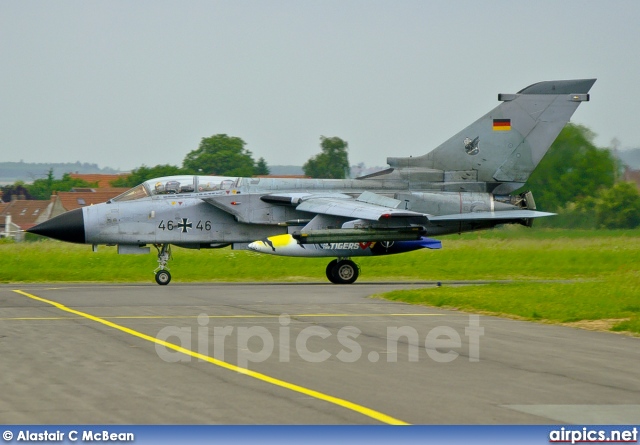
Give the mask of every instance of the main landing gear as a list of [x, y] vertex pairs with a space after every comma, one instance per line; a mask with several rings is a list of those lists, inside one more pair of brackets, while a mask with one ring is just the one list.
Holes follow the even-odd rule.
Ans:
[[168, 268], [166, 266], [167, 262], [172, 258], [170, 244], [163, 244], [159, 245], [154, 245], [158, 252], [158, 262], [159, 266], [154, 270], [156, 283], [160, 285], [167, 285], [171, 280], [171, 275]]
[[359, 275], [359, 268], [354, 262], [347, 258], [339, 258], [331, 261], [327, 266], [326, 271], [326, 275], [330, 282], [337, 284], [351, 284], [355, 282]]
[[[359, 275], [359, 268], [350, 258], [339, 258], [331, 261], [326, 268], [326, 275], [330, 282], [337, 284], [351, 284], [355, 282]], [[167, 266], [168, 261], [172, 259], [171, 248], [170, 244], [154, 244], [158, 252], [158, 266], [154, 271], [156, 283], [160, 285], [166, 285], [170, 283], [171, 279], [171, 275]]]

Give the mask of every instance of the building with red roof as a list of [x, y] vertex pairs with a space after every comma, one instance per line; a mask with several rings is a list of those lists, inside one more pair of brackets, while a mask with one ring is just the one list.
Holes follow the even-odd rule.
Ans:
[[54, 205], [53, 200], [20, 200], [16, 199], [4, 205], [0, 211], [0, 231], [3, 237], [8, 236], [12, 237], [19, 241], [24, 240], [24, 234], [22, 231], [26, 230], [38, 224], [47, 220], [53, 216], [53, 209]]
[[69, 175], [71, 178], [83, 180], [90, 184], [96, 184], [97, 188], [105, 189], [106, 188], [112, 188], [111, 182], [125, 177], [129, 175], [129, 173], [119, 174], [88, 174], [70, 173]]
[[127, 188], [116, 188], [112, 187], [103, 189], [98, 188], [94, 189], [76, 189], [70, 192], [58, 192], [57, 195], [52, 196], [52, 200], [54, 201], [54, 208], [53, 210], [56, 215], [67, 211], [87, 206], [105, 202], [123, 193], [129, 189]]
[[60, 192], [51, 196], [51, 200], [28, 200], [16, 199], [8, 203], [0, 203], [0, 236], [10, 236], [19, 241], [24, 239], [23, 231], [65, 212], [70, 210], [105, 202], [128, 190], [128, 188], [117, 188], [111, 187], [103, 189], [79, 189], [69, 192]]

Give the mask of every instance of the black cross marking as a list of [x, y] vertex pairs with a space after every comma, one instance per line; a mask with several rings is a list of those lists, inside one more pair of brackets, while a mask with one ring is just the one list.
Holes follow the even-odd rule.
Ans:
[[178, 225], [176, 226], [180, 228], [182, 233], [188, 232], [188, 229], [193, 227], [191, 222], [189, 222], [188, 218], [182, 218], [182, 222], [177, 224]]

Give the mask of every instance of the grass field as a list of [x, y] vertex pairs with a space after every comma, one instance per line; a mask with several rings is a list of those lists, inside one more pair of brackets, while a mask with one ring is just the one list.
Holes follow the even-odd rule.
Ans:
[[[400, 301], [556, 323], [570, 323], [578, 326], [640, 333], [640, 231], [573, 231], [511, 228], [470, 234], [442, 237], [443, 249], [438, 251], [425, 250], [399, 255], [355, 259], [362, 269], [360, 280], [373, 281], [431, 280], [444, 282], [442, 287], [389, 293], [382, 297]], [[155, 255], [117, 255], [114, 247], [101, 247], [97, 253], [91, 252], [90, 246], [76, 245], [52, 241], [29, 243], [0, 243], [0, 283], [38, 282], [153, 282], [153, 269], [157, 266]], [[248, 281], [325, 281], [324, 270], [329, 258], [314, 259], [277, 257], [227, 249], [198, 251], [174, 248], [174, 260], [168, 263], [175, 282]], [[509, 280], [509, 283], [453, 287], [446, 282], [457, 280]]]

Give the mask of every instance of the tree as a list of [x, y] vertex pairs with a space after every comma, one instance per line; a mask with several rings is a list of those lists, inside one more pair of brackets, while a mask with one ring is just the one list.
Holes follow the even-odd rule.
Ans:
[[570, 203], [589, 196], [595, 196], [600, 188], [608, 188], [613, 186], [617, 165], [609, 150], [597, 148], [593, 143], [595, 135], [592, 131], [582, 125], [567, 124], [529, 179], [526, 187], [533, 191], [538, 208], [552, 211], [560, 209]]
[[349, 175], [350, 171], [348, 157], [348, 143], [338, 137], [330, 137], [320, 136], [322, 152], [317, 155], [309, 159], [303, 166], [303, 170], [306, 175], [313, 178], [321, 178], [344, 179]]
[[34, 199], [30, 194], [23, 181], [17, 181], [12, 185], [7, 185], [0, 188], [2, 192], [0, 195], [0, 202], [10, 202], [14, 197], [22, 199]]
[[268, 175], [270, 174], [270, 170], [264, 158], [262, 157], [260, 158], [259, 158], [255, 166], [254, 171], [254, 175]]
[[608, 189], [605, 189], [600, 192], [595, 204], [595, 210], [598, 226], [603, 228], [612, 229], [617, 229], [634, 228], [640, 226], [640, 194], [635, 184], [630, 182], [621, 182]]
[[132, 171], [130, 175], [124, 176], [113, 181], [111, 181], [111, 185], [115, 187], [133, 187], [150, 179], [188, 173], [183, 169], [173, 165], [165, 164], [163, 165], [157, 165], [153, 167], [148, 167], [144, 165]]
[[188, 153], [183, 162], [183, 168], [187, 171], [196, 174], [228, 176], [242, 176], [249, 177], [254, 174], [255, 162], [250, 151], [245, 149], [245, 143], [240, 137], [231, 137], [224, 134], [218, 134], [207, 138], [202, 138], [199, 148]]
[[53, 175], [53, 168], [48, 171], [47, 177], [35, 180], [32, 184], [24, 186], [28, 189], [32, 199], [44, 200], [49, 199], [54, 192], [61, 191], [63, 192], [70, 191], [75, 187], [80, 187], [84, 188], [91, 187], [96, 187], [97, 183], [89, 183], [81, 179], [75, 178], [71, 178], [69, 173], [63, 174], [62, 179], [55, 179]]

